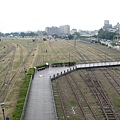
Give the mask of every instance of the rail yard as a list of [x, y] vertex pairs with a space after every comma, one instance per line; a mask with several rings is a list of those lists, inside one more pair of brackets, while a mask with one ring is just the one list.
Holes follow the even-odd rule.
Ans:
[[[103, 46], [98, 43], [97, 44], [86, 42], [83, 40], [50, 40], [44, 41], [40, 38], [36, 38], [33, 42], [33, 38], [27, 39], [29, 38], [8, 38], [0, 40], [0, 98], [0, 102], [5, 102], [5, 112], [7, 116], [11, 116], [16, 104], [17, 100], [19, 97], [19, 92], [25, 79], [27, 70], [31, 67], [33, 67], [47, 63], [51, 64], [57, 62], [76, 62], [77, 64], [88, 63], [104, 62], [109, 61], [120, 61], [120, 52], [116, 50]], [[119, 120], [120, 118], [120, 67], [118, 66], [116, 67], [108, 67], [84, 69], [75, 71], [69, 74], [63, 76], [52, 81], [53, 93], [56, 107], [57, 115], [58, 119], [63, 120]], [[2, 117], [2, 112], [0, 115], [0, 120]]]

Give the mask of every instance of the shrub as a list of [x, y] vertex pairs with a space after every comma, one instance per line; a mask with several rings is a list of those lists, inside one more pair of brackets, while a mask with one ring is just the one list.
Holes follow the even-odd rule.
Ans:
[[28, 71], [27, 75], [33, 75], [34, 73], [34, 68], [30, 68]]
[[43, 65], [36, 66], [36, 68], [40, 68], [45, 67], [46, 68], [50, 66], [45, 64]]
[[45, 38], [43, 38], [43, 41], [47, 41], [47, 39]]
[[54, 64], [50, 64], [53, 66], [63, 66], [63, 63], [52, 63]]
[[50, 65], [55, 66], [63, 66], [63, 65], [67, 66], [71, 66], [76, 64], [76, 62], [66, 62], [62, 63], [54, 63]]
[[43, 65], [36, 66], [36, 68], [41, 68], [47, 66], [45, 64]]
[[19, 99], [17, 100], [17, 104], [12, 116], [11, 120], [20, 120], [22, 112], [24, 105], [25, 100], [28, 89], [29, 83], [30, 83], [31, 75], [34, 75], [34, 68], [30, 68], [28, 71], [27, 76], [26, 74], [26, 78], [23, 84], [20, 92]]

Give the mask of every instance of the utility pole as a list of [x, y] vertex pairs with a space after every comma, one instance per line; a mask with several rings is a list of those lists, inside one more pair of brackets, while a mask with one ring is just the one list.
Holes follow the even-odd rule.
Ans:
[[74, 46], [76, 49], [76, 41], [77, 35], [75, 35], [74, 37], [75, 43], [74, 41]]
[[76, 40], [75, 38], [74, 44], [74, 48], [76, 48]]
[[43, 65], [44, 63], [44, 54], [43, 56]]
[[105, 53], [105, 63], [106, 61], [106, 51]]
[[69, 54], [69, 67], [70, 65], [70, 52]]

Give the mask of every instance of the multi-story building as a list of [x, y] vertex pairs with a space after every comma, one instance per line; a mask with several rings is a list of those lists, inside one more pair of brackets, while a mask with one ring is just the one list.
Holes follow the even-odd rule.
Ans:
[[103, 29], [106, 30], [108, 30], [110, 32], [116, 32], [120, 33], [120, 24], [118, 23], [114, 26], [112, 27], [111, 23], [110, 25], [109, 22], [110, 21], [106, 20], [105, 19]]
[[104, 24], [103, 28], [104, 30], [108, 30], [108, 29], [112, 28], [112, 24], [109, 24], [109, 20], [104, 20]]
[[59, 35], [60, 33], [60, 31], [58, 27], [53, 26], [51, 27], [46, 27], [45, 30], [48, 35], [52, 35], [55, 34]]
[[63, 25], [59, 27], [61, 35], [62, 34], [69, 34], [70, 32], [70, 26], [68, 25]]
[[50, 27], [46, 27], [45, 30], [48, 35], [58, 34], [56, 35], [63, 34], [69, 34], [70, 32], [70, 26], [68, 25], [63, 25], [59, 27], [59, 28], [54, 26]]
[[50, 29], [51, 28], [47, 27], [46, 26], [45, 31], [48, 35], [50, 31]]
[[104, 26], [109, 25], [109, 20], [104, 20]]

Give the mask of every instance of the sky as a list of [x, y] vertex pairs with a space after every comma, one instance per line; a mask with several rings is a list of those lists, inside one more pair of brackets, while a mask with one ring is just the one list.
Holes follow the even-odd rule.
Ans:
[[45, 29], [45, 27], [57, 26], [58, 27], [61, 25], [70, 25], [70, 29], [76, 28], [78, 31], [79, 29], [84, 30], [97, 30], [103, 27], [104, 23], [104, 20], [109, 20], [109, 24], [116, 25], [118, 21], [119, 23], [120, 21], [120, 17], [119, 10], [120, 12], [119, 1], [117, 0], [0, 0], [0, 32], [6, 33], [9, 32], [30, 31], [46, 30]]

